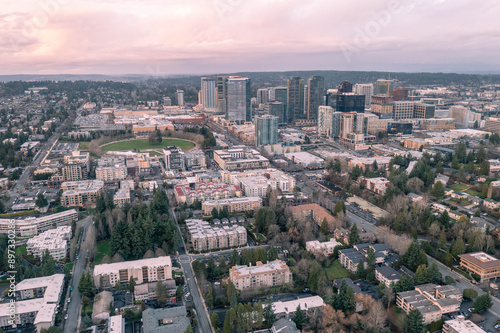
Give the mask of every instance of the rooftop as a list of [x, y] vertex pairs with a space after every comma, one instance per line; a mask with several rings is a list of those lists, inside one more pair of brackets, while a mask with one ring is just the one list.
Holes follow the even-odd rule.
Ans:
[[500, 267], [500, 260], [494, 257], [483, 252], [474, 252], [476, 253], [471, 253], [459, 255], [459, 257], [463, 260], [469, 261], [470, 262], [484, 269], [492, 268], [496, 267]]
[[152, 267], [172, 266], [170, 256], [161, 256], [163, 257], [145, 259], [139, 260], [122, 262], [116, 263], [104, 264], [96, 265], [94, 268], [94, 276], [102, 274], [106, 274], [112, 271], [117, 271], [123, 269], [140, 269], [145, 266]]

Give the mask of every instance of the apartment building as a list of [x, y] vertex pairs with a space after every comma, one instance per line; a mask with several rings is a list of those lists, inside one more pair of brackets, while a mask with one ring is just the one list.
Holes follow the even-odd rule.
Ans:
[[486, 333], [486, 331], [482, 329], [471, 321], [470, 320], [466, 320], [464, 316], [459, 315], [454, 319], [445, 321], [442, 330], [443, 333]]
[[190, 205], [196, 201], [214, 200], [241, 196], [241, 190], [239, 186], [216, 182], [201, 182], [203, 183], [185, 184], [174, 185], [174, 194], [176, 199], [179, 204], [185, 203]]
[[292, 282], [292, 274], [289, 268], [284, 261], [276, 260], [266, 264], [259, 261], [253, 267], [250, 262], [249, 266], [239, 265], [231, 267], [229, 278], [237, 290], [245, 290], [278, 286]]
[[247, 244], [247, 232], [244, 227], [236, 225], [219, 227], [220, 226], [211, 225], [206, 221], [198, 219], [188, 219], [186, 222], [186, 226], [188, 233], [188, 241], [193, 250], [201, 252], [229, 248], [244, 246]]
[[305, 311], [306, 315], [308, 314], [310, 310], [316, 309], [320, 309], [326, 304], [321, 296], [316, 295], [316, 296], [305, 297], [294, 300], [288, 301], [278, 301], [272, 303], [272, 307], [273, 311], [277, 318], [292, 318], [295, 312], [299, 306], [302, 311]]
[[397, 293], [396, 301], [396, 305], [400, 308], [407, 314], [416, 308], [422, 314], [425, 324], [427, 325], [434, 321], [440, 320], [443, 314], [459, 311], [462, 299], [462, 292], [458, 289], [450, 285], [440, 286], [433, 284], [425, 284], [416, 286], [415, 285], [415, 290]]
[[130, 261], [116, 263], [95, 265], [93, 273], [95, 286], [98, 288], [106, 288], [113, 287], [118, 281], [122, 284], [128, 284], [131, 278], [133, 278], [136, 284], [167, 280], [172, 279], [172, 265], [170, 256], [163, 256], [161, 257]]
[[95, 207], [96, 201], [97, 196], [103, 192], [104, 182], [101, 180], [85, 180], [87, 181], [64, 182], [61, 186], [63, 193], [61, 197], [61, 205], [67, 207], [77, 206], [80, 207]]
[[185, 166], [184, 153], [181, 149], [175, 146], [169, 146], [163, 148], [163, 153], [165, 165], [165, 169], [168, 170], [184, 170]]
[[500, 260], [490, 255], [483, 252], [477, 252], [473, 253], [470, 253], [459, 255], [460, 259], [460, 266], [471, 272], [476, 274], [480, 276], [482, 282], [491, 280], [500, 277]]
[[390, 287], [391, 283], [392, 283], [396, 284], [399, 280], [401, 276], [401, 274], [391, 267], [387, 266], [382, 266], [380, 267], [376, 267], [375, 270], [375, 276], [376, 280], [385, 285], [387, 286], [385, 287]]
[[267, 195], [267, 191], [270, 186], [273, 189], [279, 189], [284, 193], [291, 193], [295, 187], [295, 178], [279, 170], [273, 169], [256, 169], [258, 170], [253, 170], [234, 172], [225, 171], [221, 172], [222, 181], [225, 183], [232, 184], [240, 187], [245, 196], [259, 197], [263, 198]]
[[384, 195], [386, 191], [390, 184], [390, 182], [387, 178], [383, 177], [376, 177], [374, 178], [362, 178], [362, 182], [365, 188], [377, 194]]
[[184, 155], [185, 159], [185, 167], [189, 170], [196, 168], [206, 168], [206, 157], [204, 152], [200, 149], [196, 149], [185, 153]]
[[214, 160], [223, 170], [234, 171], [238, 170], [259, 169], [267, 168], [269, 165], [269, 160], [261, 155], [257, 150], [249, 148], [245, 146], [240, 146], [232, 149], [224, 150], [214, 150]]
[[145, 175], [150, 173], [151, 167], [149, 153], [135, 153], [132, 155], [128, 155], [125, 160], [125, 162], [127, 169], [127, 173], [133, 176]]
[[362, 259], [366, 268], [367, 264], [368, 250], [369, 248], [373, 249], [375, 255], [376, 263], [383, 263], [390, 251], [389, 247], [385, 244], [375, 244], [364, 243], [360, 244], [355, 244], [353, 248], [339, 250], [339, 260], [342, 265], [350, 272], [355, 273], [358, 265]]
[[291, 207], [290, 209], [293, 219], [306, 218], [312, 218], [320, 226], [325, 218], [328, 224], [335, 220], [333, 216], [329, 212], [329, 211], [317, 204], [305, 204]]
[[87, 179], [88, 173], [90, 169], [90, 156], [89, 152], [74, 151], [69, 155], [64, 156], [64, 165], [61, 169], [62, 181], [77, 181]]
[[8, 233], [12, 226], [14, 225], [16, 236], [27, 237], [34, 236], [41, 232], [54, 228], [54, 224], [57, 227], [63, 225], [69, 224], [73, 221], [78, 221], [78, 212], [74, 209], [69, 210], [54, 214], [37, 217], [30, 217], [23, 219], [16, 220], [10, 219], [0, 219], [0, 233]]
[[14, 313], [10, 307], [11, 303], [7, 302], [0, 304], [0, 327], [10, 327], [14, 324], [18, 326], [32, 324], [35, 326], [37, 333], [40, 333], [42, 329], [47, 329], [55, 324], [58, 305], [63, 292], [64, 282], [64, 274], [53, 274], [55, 275], [30, 279], [26, 279], [18, 283], [15, 288], [16, 300]]
[[131, 190], [130, 186], [129, 181], [121, 181], [119, 190], [114, 194], [113, 199], [114, 204], [119, 207], [123, 207], [126, 203], [131, 203], [131, 199], [130, 190]]
[[105, 182], [109, 182], [126, 179], [127, 175], [127, 169], [124, 163], [120, 164], [116, 163], [118, 164], [116, 164], [112, 166], [102, 166], [96, 167], [95, 171], [96, 173], [96, 178], [97, 180], [101, 180]]
[[70, 240], [72, 235], [72, 226], [61, 226], [54, 229], [48, 230], [28, 240], [26, 246], [28, 255], [31, 255], [37, 258], [41, 258], [48, 251], [55, 261], [66, 259], [68, 247], [68, 240]]
[[262, 198], [258, 197], [242, 197], [240, 198], [234, 198], [211, 200], [207, 200], [202, 202], [202, 208], [204, 215], [210, 215], [214, 207], [218, 212], [222, 209], [227, 209], [228, 213], [232, 213], [250, 211], [257, 209], [262, 207]]
[[334, 252], [335, 247], [340, 246], [343, 244], [337, 241], [333, 238], [331, 238], [330, 241], [324, 242], [320, 242], [317, 240], [310, 241], [306, 242], [306, 250], [311, 252], [316, 255], [321, 255], [328, 256], [333, 254]]

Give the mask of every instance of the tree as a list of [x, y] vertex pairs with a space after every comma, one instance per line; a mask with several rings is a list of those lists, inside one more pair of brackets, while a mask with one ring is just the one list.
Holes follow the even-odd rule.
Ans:
[[91, 272], [84, 272], [81, 277], [80, 280], [78, 287], [78, 292], [84, 296], [90, 298], [92, 298], [94, 294], [94, 282], [93, 278], [90, 273]]
[[263, 317], [265, 322], [265, 326], [270, 328], [275, 321], [276, 319], [276, 316], [272, 308], [272, 301], [269, 297], [266, 301], [266, 305], [263, 311]]
[[322, 234], [327, 235], [329, 232], [328, 223], [326, 219], [327, 218], [324, 218], [321, 225], [320, 230]]
[[408, 274], [403, 274], [403, 275], [396, 284], [395, 289], [396, 292], [400, 292], [407, 291], [412, 289], [414, 285], [414, 281], [412, 277]]
[[450, 219], [449, 214], [447, 210], [446, 210], [439, 216], [438, 221], [445, 227], [443, 228], [447, 228], [449, 227]]
[[445, 190], [443, 185], [441, 181], [436, 181], [430, 192], [430, 194], [436, 198], [443, 198], [445, 193]]
[[163, 281], [158, 281], [156, 285], [155, 291], [156, 297], [159, 303], [165, 303], [168, 297], [168, 292], [166, 286], [161, 282]]
[[489, 293], [486, 293], [482, 295], [477, 297], [473, 304], [474, 311], [472, 312], [480, 314], [488, 310], [493, 304], [491, 297]]
[[236, 313], [233, 307], [231, 307], [227, 312], [226, 314], [224, 323], [223, 328], [223, 332], [226, 333], [233, 333], [236, 322]]
[[478, 295], [477, 291], [471, 288], [467, 288], [463, 290], [463, 297], [466, 299], [471, 300], [477, 297], [478, 297]]
[[364, 265], [364, 261], [362, 260], [360, 260], [357, 266], [356, 275], [361, 279], [365, 279], [366, 275], [366, 273]]
[[416, 285], [428, 283], [428, 274], [426, 265], [419, 265], [417, 269], [415, 274], [414, 279]]
[[348, 236], [349, 244], [351, 246], [356, 244], [359, 243], [359, 231], [357, 226], [354, 222], [352, 226], [350, 229], [349, 238]]
[[431, 224], [428, 231], [431, 237], [433, 242], [438, 234], [439, 234], [440, 230], [440, 226], [436, 223], [435, 222]]
[[423, 333], [425, 329], [425, 326], [423, 321], [423, 317], [419, 310], [415, 309], [415, 310], [410, 311], [408, 315], [405, 320], [403, 327], [403, 332], [406, 333]]
[[484, 160], [480, 165], [479, 171], [479, 175], [489, 175], [490, 169], [490, 164], [488, 160]]
[[418, 243], [414, 241], [410, 245], [405, 253], [402, 257], [402, 261], [404, 265], [413, 271], [417, 271], [416, 270], [418, 266], [418, 257], [420, 253], [420, 249]]
[[346, 212], [346, 208], [344, 202], [342, 201], [338, 201], [335, 205], [333, 214], [336, 215], [341, 212]]
[[428, 278], [429, 282], [437, 284], [437, 283], [441, 282], [442, 278], [442, 275], [435, 261], [433, 261], [429, 266], [427, 270]]
[[317, 292], [318, 282], [319, 275], [321, 271], [321, 266], [315, 259], [310, 266], [309, 269], [309, 276], [308, 283], [311, 291], [315, 293]]
[[296, 324], [297, 328], [301, 330], [303, 325], [306, 320], [306, 315], [304, 311], [300, 309], [300, 304], [299, 304], [294, 314], [293, 319], [294, 323]]
[[451, 249], [451, 253], [454, 257], [458, 259], [458, 255], [465, 253], [465, 245], [462, 239], [463, 238], [458, 238], [453, 245]]
[[181, 300], [184, 294], [184, 292], [182, 286], [183, 285], [179, 285], [176, 290], [176, 298], [177, 300]]
[[370, 326], [374, 329], [374, 332], [380, 332], [385, 326], [387, 319], [387, 313], [383, 306], [380, 302], [374, 302], [374, 304], [370, 307], [368, 316], [367, 320]]
[[369, 247], [367, 251], [367, 263], [369, 268], [374, 268], [376, 261], [375, 252], [372, 247]]
[[217, 313], [215, 312], [213, 312], [210, 316], [210, 320], [213, 328], [216, 329], [219, 325], [219, 318]]
[[39, 193], [35, 202], [36, 206], [40, 208], [45, 207], [48, 205], [48, 202], [44, 195], [41, 193]]
[[131, 275], [129, 282], [128, 288], [131, 293], [133, 294], [134, 292], [135, 286], [136, 284], [134, 279]]
[[193, 333], [193, 330], [191, 324], [189, 324], [186, 329], [184, 333]]
[[263, 313], [263, 308], [261, 300], [259, 299], [260, 300], [256, 303], [254, 303], [253, 312], [254, 310], [255, 318], [255, 325], [257, 329], [261, 329], [263, 325], [263, 318], [264, 320]]

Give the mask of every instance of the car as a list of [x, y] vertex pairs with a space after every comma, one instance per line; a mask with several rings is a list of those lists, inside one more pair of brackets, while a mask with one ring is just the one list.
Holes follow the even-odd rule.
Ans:
[[72, 298], [68, 298], [67, 301], [67, 303], [70, 303], [71, 299]]
[[460, 283], [461, 282], [460, 279], [456, 279], [456, 282]]
[[77, 260], [79, 260], [79, 256], [77, 254], [76, 259]]
[[[474, 310], [474, 308], [469, 308], [467, 309], [469, 312], [473, 312]], [[500, 326], [500, 325], [499, 324], [499, 326]]]
[[66, 321], [68, 318], [68, 314], [66, 314], [64, 318]]
[[73, 285], [70, 286], [70, 291], [73, 291]]

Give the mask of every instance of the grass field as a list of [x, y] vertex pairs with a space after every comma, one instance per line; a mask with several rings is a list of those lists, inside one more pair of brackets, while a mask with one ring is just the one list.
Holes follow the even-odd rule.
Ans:
[[102, 241], [97, 243], [97, 252], [95, 257], [94, 264], [96, 265], [100, 264], [102, 260], [105, 255], [110, 255], [110, 241], [108, 240], [104, 241]]
[[32, 215], [36, 213], [36, 210], [27, 210], [29, 211], [24, 211], [11, 213], [1, 214], [0, 217], [15, 217], [28, 215]]
[[458, 183], [451, 187], [454, 191], [460, 191], [460, 192], [468, 188], [470, 186], [460, 183]]
[[27, 254], [27, 250], [26, 245], [22, 245], [22, 246], [16, 248], [15, 251], [17, 253], [19, 253], [23, 255]]
[[79, 149], [82, 150], [87, 150], [88, 148], [88, 143], [89, 145], [90, 141], [82, 141], [80, 142], [79, 143]]
[[471, 195], [477, 196], [480, 195], [480, 192], [476, 191], [472, 189], [470, 189], [463, 192], [470, 194]]
[[327, 277], [331, 280], [342, 278], [346, 278], [350, 276], [350, 273], [343, 267], [342, 266], [338, 260], [337, 260], [333, 262], [331, 266], [326, 269]]
[[194, 147], [193, 143], [185, 140], [179, 139], [167, 138], [163, 138], [162, 143], [160, 144], [152, 144], [148, 142], [148, 139], [137, 139], [114, 143], [107, 145], [101, 147], [103, 151], [111, 151], [130, 150], [135, 149], [139, 150], [154, 149], [160, 149], [164, 146], [169, 146], [173, 145], [178, 147], [182, 149], [183, 151], [187, 151]]

